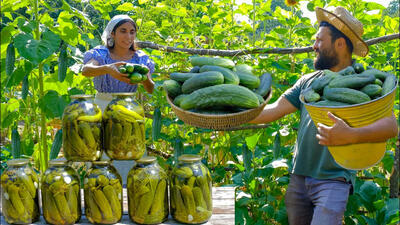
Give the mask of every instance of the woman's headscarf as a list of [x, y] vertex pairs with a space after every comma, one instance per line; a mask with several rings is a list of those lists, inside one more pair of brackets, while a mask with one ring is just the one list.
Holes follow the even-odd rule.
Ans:
[[134, 23], [133, 19], [126, 15], [116, 15], [110, 20], [102, 34], [101, 38], [105, 46], [113, 46], [114, 42], [114, 41], [112, 38], [111, 34], [116, 24], [123, 20], [127, 19], [132, 21]]

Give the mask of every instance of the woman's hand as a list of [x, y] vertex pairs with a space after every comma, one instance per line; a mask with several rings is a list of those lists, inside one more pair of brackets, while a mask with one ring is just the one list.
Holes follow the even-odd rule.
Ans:
[[120, 81], [130, 84], [130, 79], [128, 78], [128, 74], [121, 73], [118, 68], [121, 66], [126, 64], [126, 62], [115, 62], [117, 63], [109, 64], [107, 66], [108, 74], [109, 74], [114, 78]]
[[334, 125], [330, 127], [320, 123], [317, 124], [317, 128], [318, 132], [316, 135], [316, 138], [319, 139], [319, 144], [328, 146], [343, 145], [351, 144], [355, 142], [354, 138], [355, 134], [355, 128], [350, 127], [347, 123], [342, 120], [341, 118], [337, 117], [330, 112], [328, 112], [328, 116], [334, 123]]

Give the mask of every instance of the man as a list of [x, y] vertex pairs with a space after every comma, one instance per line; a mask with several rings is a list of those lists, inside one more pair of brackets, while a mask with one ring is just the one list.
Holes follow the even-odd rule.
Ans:
[[341, 145], [370, 142], [382, 142], [397, 135], [396, 119], [394, 115], [379, 120], [368, 126], [359, 128], [352, 128], [341, 119], [328, 112], [329, 117], [335, 124], [331, 127], [321, 124], [315, 126], [304, 106], [299, 99], [300, 92], [309, 86], [314, 79], [324, 75], [322, 70], [327, 69], [336, 72], [352, 65], [352, 53], [364, 57], [368, 52], [368, 46], [361, 38], [363, 31], [362, 24], [345, 9], [338, 6], [333, 13], [318, 7], [316, 9], [317, 19], [320, 25], [313, 48], [316, 54], [314, 65], [318, 71], [304, 76], [298, 80], [294, 86], [286, 91], [276, 102], [265, 107], [258, 117], [254, 119], [251, 123], [268, 123], [300, 109], [301, 115], [290, 180], [285, 199], [290, 224], [302, 225], [306, 224], [319, 225], [342, 224], [343, 215], [345, 210], [352, 180], [354, 180], [355, 172], [343, 168], [336, 163], [326, 146], [333, 145]]

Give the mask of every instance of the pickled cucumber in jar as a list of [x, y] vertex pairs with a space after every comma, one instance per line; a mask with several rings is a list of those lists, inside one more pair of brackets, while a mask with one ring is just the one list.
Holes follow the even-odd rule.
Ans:
[[93, 103], [93, 96], [89, 95], [74, 95], [70, 97], [74, 99], [65, 109], [63, 113], [62, 123], [63, 133], [63, 147], [65, 156], [67, 160], [76, 161], [93, 161], [98, 160], [101, 156], [102, 151], [101, 140], [101, 136], [102, 114], [101, 110], [97, 105]]
[[41, 190], [42, 196], [42, 206], [44, 219], [50, 224], [61, 225], [74, 224], [80, 220], [81, 216], [81, 206], [80, 183], [79, 177], [76, 171], [68, 165], [66, 160], [51, 160], [49, 163], [49, 167], [45, 172], [43, 178]]
[[122, 216], [122, 180], [116, 169], [110, 164], [110, 161], [93, 161], [92, 165], [84, 179], [84, 188], [85, 210], [86, 216], [91, 223], [108, 224], [114, 224], [121, 220]]
[[38, 189], [39, 183], [38, 176], [28, 163], [30, 162], [25, 159], [15, 159], [7, 161], [7, 169], [2, 173], [1, 178], [2, 211], [2, 212], [7, 223], [12, 224], [30, 224], [39, 220], [40, 213], [38, 203]]
[[129, 216], [133, 222], [141, 224], [156, 224], [161, 223], [167, 220], [169, 211], [168, 208], [168, 180], [167, 175], [163, 169], [159, 165], [155, 157], [142, 157], [130, 171], [127, 178], [127, 186], [128, 200]]
[[178, 164], [173, 169], [170, 182], [171, 184], [170, 190], [171, 204], [171, 213], [174, 219], [183, 223], [194, 224], [203, 223], [209, 220], [212, 214], [212, 182], [210, 173], [206, 166], [200, 162], [201, 156], [185, 154], [178, 157]]
[[140, 158], [145, 152], [145, 131], [144, 122], [145, 122], [143, 109], [134, 99], [134, 93], [113, 93], [114, 98], [106, 107], [103, 118], [104, 142], [104, 146], [106, 153], [111, 159], [120, 160], [135, 160]]

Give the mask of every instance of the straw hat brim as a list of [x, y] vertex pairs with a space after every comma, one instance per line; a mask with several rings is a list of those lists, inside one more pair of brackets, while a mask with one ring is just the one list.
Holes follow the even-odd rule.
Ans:
[[368, 45], [341, 19], [334, 14], [322, 8], [318, 7], [316, 7], [316, 15], [318, 23], [322, 22], [320, 21], [325, 21], [331, 24], [339, 30], [349, 38], [353, 45], [353, 53], [359, 56], [364, 57], [368, 54], [369, 50]]

